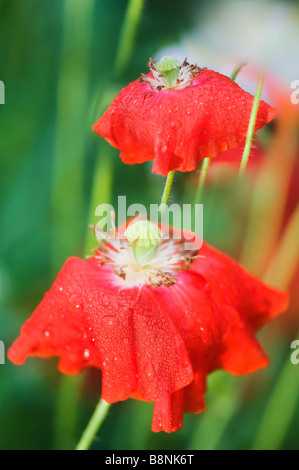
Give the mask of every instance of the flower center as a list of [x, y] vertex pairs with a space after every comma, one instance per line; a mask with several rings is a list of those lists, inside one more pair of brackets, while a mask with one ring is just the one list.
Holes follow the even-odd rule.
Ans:
[[159, 91], [167, 89], [182, 89], [193, 85], [193, 80], [205, 69], [197, 67], [197, 64], [191, 66], [187, 61], [187, 59], [180, 65], [178, 60], [175, 59], [170, 56], [164, 56], [156, 65], [156, 60], [149, 59], [148, 67], [154, 77], [143, 74], [140, 79], [140, 82], [149, 84], [152, 89]]
[[[146, 221], [140, 221], [128, 226], [124, 237], [117, 234], [112, 238], [107, 238], [101, 242], [100, 246], [95, 253], [95, 257], [101, 265], [110, 265], [116, 275], [114, 281], [116, 285], [123, 288], [140, 287], [144, 285], [149, 285], [153, 287], [158, 287], [163, 285], [169, 287], [177, 283], [177, 278], [180, 271], [184, 269], [188, 269], [190, 264], [198, 257], [198, 250], [184, 250], [185, 239], [163, 239], [163, 234], [156, 224]], [[170, 237], [174, 237], [171, 232]]]

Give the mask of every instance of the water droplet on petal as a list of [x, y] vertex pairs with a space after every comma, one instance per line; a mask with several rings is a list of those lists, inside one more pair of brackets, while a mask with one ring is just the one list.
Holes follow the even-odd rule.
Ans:
[[146, 377], [149, 382], [153, 382], [155, 380], [156, 374], [155, 370], [151, 362], [150, 362], [146, 364], [144, 368], [144, 372]]
[[108, 315], [104, 317], [103, 317], [101, 321], [101, 326], [106, 329], [111, 329], [117, 326], [117, 325], [119, 321], [117, 317], [112, 315]]
[[82, 308], [82, 304], [81, 299], [76, 295], [74, 294], [70, 296], [69, 301], [71, 309], [74, 312], [79, 312]]
[[181, 126], [181, 122], [177, 120], [171, 122], [171, 127], [175, 129], [179, 129]]
[[120, 364], [122, 361], [122, 356], [120, 355], [116, 355], [116, 353], [113, 357], [112, 362], [115, 364]]
[[90, 355], [90, 352], [87, 348], [86, 350], [85, 348], [84, 352], [83, 356], [84, 354], [84, 359], [89, 359]]
[[49, 338], [51, 335], [52, 331], [52, 327], [53, 326], [49, 325], [45, 328], [44, 332], [44, 336], [47, 338]]
[[102, 299], [104, 306], [108, 306], [111, 300], [111, 297], [109, 295], [105, 295]]
[[188, 106], [186, 109], [187, 114], [189, 115], [193, 115], [194, 111], [194, 108], [192, 106]]
[[109, 353], [108, 353], [106, 357], [104, 359], [103, 365], [117, 365], [121, 363], [122, 361], [122, 356], [113, 352]]

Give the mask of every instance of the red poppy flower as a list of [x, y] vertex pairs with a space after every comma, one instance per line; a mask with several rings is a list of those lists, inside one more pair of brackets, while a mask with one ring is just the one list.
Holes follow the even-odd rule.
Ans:
[[134, 248], [125, 240], [116, 240], [102, 243], [98, 251], [86, 262], [76, 257], [68, 259], [51, 288], [33, 314], [23, 327], [21, 334], [9, 351], [9, 359], [16, 364], [23, 364], [28, 356], [50, 357], [59, 356], [59, 370], [67, 374], [75, 374], [87, 367], [94, 366], [102, 370], [102, 397], [111, 403], [131, 397], [154, 402], [154, 410], [152, 430], [171, 432], [180, 429], [184, 412], [201, 412], [204, 408], [204, 397], [207, 373], [220, 368], [234, 375], [248, 374], [267, 365], [268, 360], [254, 335], [257, 329], [286, 308], [287, 295], [269, 287], [247, 273], [230, 258], [205, 244], [198, 250], [186, 253], [183, 240], [162, 240], [158, 245], [150, 261], [139, 264], [134, 256]]
[[[104, 114], [93, 126], [93, 131], [105, 138], [111, 145], [121, 150], [120, 157], [125, 164], [133, 164], [154, 160], [153, 173], [167, 175], [170, 170], [192, 171], [203, 158], [216, 156], [223, 151], [236, 147], [241, 141], [245, 140], [254, 97], [242, 89], [227, 77], [216, 72], [190, 65], [185, 61], [177, 70], [177, 78], [173, 80], [166, 79], [167, 73], [162, 74], [152, 60], [149, 64], [150, 73], [131, 83], [121, 91]], [[261, 100], [259, 107], [255, 129], [259, 129], [274, 118], [277, 111]]]

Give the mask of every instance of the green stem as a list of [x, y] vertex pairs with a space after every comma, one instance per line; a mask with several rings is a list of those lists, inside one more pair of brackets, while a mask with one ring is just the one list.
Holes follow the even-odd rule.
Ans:
[[243, 178], [245, 174], [249, 156], [251, 148], [253, 135], [254, 134], [256, 121], [258, 110], [261, 94], [264, 79], [264, 75], [261, 73], [258, 83], [254, 99], [248, 128], [246, 140], [239, 172], [239, 178]]
[[170, 171], [168, 174], [165, 185], [159, 209], [160, 212], [163, 213], [168, 202], [169, 197], [173, 181], [175, 171]]
[[234, 70], [231, 75], [231, 77], [230, 77], [232, 81], [235, 81], [239, 73], [246, 64], [246, 62], [242, 62], [244, 63], [239, 64]]
[[111, 405], [105, 401], [106, 400], [101, 399], [98, 404], [79, 442], [75, 450], [88, 450], [90, 447], [98, 431], [106, 416]]
[[116, 56], [114, 68], [114, 72], [116, 76], [120, 76], [124, 70], [128, 63], [132, 53], [135, 41], [137, 31], [140, 21], [143, 7], [144, 3], [144, 0], [129, 0], [125, 15], [120, 37], [119, 44]]
[[204, 158], [202, 162], [201, 170], [195, 197], [195, 204], [199, 204], [200, 203], [202, 199], [202, 195], [205, 184], [205, 183], [210, 162], [210, 158]]

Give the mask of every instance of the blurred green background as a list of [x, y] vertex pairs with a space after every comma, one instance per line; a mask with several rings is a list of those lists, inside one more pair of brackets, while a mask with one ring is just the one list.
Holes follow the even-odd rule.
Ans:
[[[127, 11], [128, 1], [122, 0], [0, 0], [0, 78], [5, 84], [5, 105], [0, 105], [1, 204], [0, 319], [0, 338], [8, 347], [17, 336], [21, 325], [38, 303], [69, 255], [87, 255], [95, 243], [87, 224], [95, 222], [94, 211], [96, 205], [104, 202], [116, 205], [118, 195], [126, 195], [128, 203], [158, 203], [163, 189], [163, 178], [151, 174], [151, 163], [126, 167], [117, 156], [119, 152], [91, 132], [91, 126], [121, 88], [144, 72], [149, 57], [155, 57], [160, 50], [179, 43], [184, 36], [204, 24], [208, 3], [194, 0], [163, 0], [131, 1], [131, 10]], [[150, 433], [152, 405], [130, 400], [113, 406], [94, 444], [93, 449], [248, 449], [255, 445], [268, 447], [299, 448], [298, 429], [299, 407], [297, 401], [299, 367], [284, 368], [289, 356], [289, 337], [273, 329], [262, 341], [272, 360], [269, 368], [248, 378], [231, 378], [220, 372], [211, 377], [207, 411], [201, 415], [187, 415], [182, 430], [172, 435]], [[87, 422], [100, 395], [100, 372], [86, 372], [82, 378], [63, 378], [56, 370], [56, 360], [44, 361], [32, 359], [20, 368], [8, 363], [0, 366], [0, 449], [38, 449], [73, 448]], [[207, 187], [205, 194], [205, 239], [235, 257], [243, 234], [243, 210], [249, 199], [252, 183], [248, 180], [241, 191], [232, 184], [220, 189]], [[176, 176], [171, 201], [192, 202], [195, 190], [193, 178], [181, 174]], [[280, 407], [271, 422], [262, 420], [277, 382]], [[283, 422], [283, 408], [291, 403], [288, 422]], [[199, 25], [194, 24], [195, 15], [202, 17]]]

